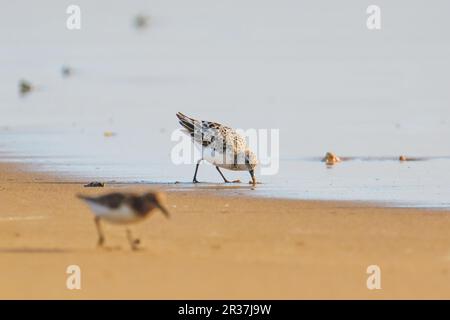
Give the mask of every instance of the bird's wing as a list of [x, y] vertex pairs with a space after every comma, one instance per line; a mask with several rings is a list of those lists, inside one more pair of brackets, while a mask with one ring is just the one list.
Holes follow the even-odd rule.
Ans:
[[125, 194], [119, 193], [112, 193], [104, 195], [97, 197], [92, 197], [80, 195], [77, 196], [87, 202], [93, 203], [107, 207], [111, 209], [116, 209], [120, 207], [125, 201], [129, 196]]
[[186, 133], [192, 137], [194, 141], [205, 147], [210, 147], [217, 150], [238, 152], [246, 150], [246, 140], [233, 129], [216, 122], [208, 121], [202, 121], [191, 118], [178, 111], [177, 115], [179, 122], [184, 128]]
[[214, 142], [217, 130], [222, 126], [219, 124], [207, 121], [200, 121], [189, 117], [185, 115], [178, 111], [177, 115], [179, 122], [183, 127], [185, 129], [184, 132], [192, 137], [194, 141], [206, 147], [211, 144], [210, 143]]

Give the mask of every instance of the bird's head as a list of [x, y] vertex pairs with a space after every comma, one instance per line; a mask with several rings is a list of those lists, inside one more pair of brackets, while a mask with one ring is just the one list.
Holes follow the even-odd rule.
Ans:
[[252, 184], [255, 185], [256, 185], [256, 181], [255, 174], [254, 170], [258, 164], [258, 161], [256, 156], [252, 151], [248, 150], [246, 150], [245, 153], [245, 163], [248, 169], [252, 179]]
[[169, 212], [166, 208], [165, 205], [166, 201], [166, 197], [165, 193], [161, 192], [149, 192], [143, 195], [143, 196], [145, 200], [151, 204], [159, 209], [166, 217], [166, 218], [170, 218], [170, 216]]
[[248, 150], [246, 150], [245, 153], [245, 163], [249, 169], [250, 170], [254, 170], [258, 164], [258, 161], [256, 156], [252, 151]]

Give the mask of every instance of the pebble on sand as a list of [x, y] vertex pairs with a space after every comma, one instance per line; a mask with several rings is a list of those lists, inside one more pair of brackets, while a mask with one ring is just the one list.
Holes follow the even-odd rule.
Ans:
[[103, 182], [99, 182], [95, 181], [96, 182], [91, 182], [83, 186], [86, 187], [104, 187], [105, 184]]

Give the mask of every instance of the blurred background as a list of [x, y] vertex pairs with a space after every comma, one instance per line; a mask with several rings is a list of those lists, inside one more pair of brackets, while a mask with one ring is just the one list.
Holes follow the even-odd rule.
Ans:
[[[175, 143], [169, 138], [178, 125], [175, 113], [179, 111], [196, 118], [215, 121], [237, 128], [280, 129], [280, 170], [277, 175], [260, 177], [263, 184], [254, 191], [243, 185], [239, 192], [259, 195], [314, 199], [374, 200], [404, 206], [450, 207], [450, 143], [450, 38], [449, 1], [437, 0], [431, 4], [423, 1], [293, 1], [215, 1], [199, 0], [121, 1], [1, 0], [0, 25], [0, 160], [32, 164], [34, 169], [60, 173], [65, 179], [92, 178], [125, 182], [168, 183], [177, 181], [191, 182], [195, 165], [173, 165], [169, 155]], [[73, 3], [81, 7], [81, 30], [66, 29], [67, 7]], [[381, 8], [381, 30], [368, 30], [366, 8], [373, 3]], [[328, 168], [318, 160], [328, 151], [355, 158]], [[198, 180], [216, 182], [222, 181], [212, 166], [202, 166]], [[35, 88], [24, 96], [19, 93], [19, 83], [24, 79]], [[424, 161], [398, 162], [399, 155], [425, 157]], [[226, 172], [226, 176], [247, 182], [248, 174]], [[189, 184], [182, 184], [181, 188], [193, 189]]]

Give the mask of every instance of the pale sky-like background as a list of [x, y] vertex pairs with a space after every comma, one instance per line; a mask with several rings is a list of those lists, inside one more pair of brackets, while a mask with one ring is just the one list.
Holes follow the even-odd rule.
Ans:
[[[450, 183], [447, 159], [402, 165], [395, 162], [353, 162], [328, 170], [321, 164], [306, 162], [305, 158], [322, 156], [329, 150], [344, 156], [450, 156], [450, 38], [449, 1], [399, 1], [173, 1], [1, 1], [0, 22], [0, 151], [23, 156], [28, 161], [39, 161], [47, 165], [46, 169], [125, 179], [140, 179], [148, 181], [190, 181], [193, 166], [175, 166], [170, 162], [171, 134], [178, 126], [175, 116], [177, 110], [201, 119], [217, 121], [238, 128], [275, 128], [280, 130], [280, 156], [282, 161], [279, 176], [265, 178], [270, 186], [285, 186], [289, 197], [347, 198], [409, 201], [420, 196], [424, 202], [436, 204], [450, 201]], [[66, 7], [71, 4], [80, 5], [82, 15], [82, 30], [69, 32], [66, 27]], [[381, 7], [382, 30], [370, 32], [366, 26], [366, 9], [371, 3]], [[18, 96], [17, 87], [19, 79], [27, 79], [38, 86], [38, 90], [23, 99]], [[150, 15], [150, 26], [144, 30], [135, 30], [132, 17], [140, 13]], [[69, 65], [75, 69], [74, 77], [63, 79], [60, 73], [62, 65]], [[219, 180], [211, 167], [203, 170], [203, 180]], [[116, 138], [104, 139], [103, 131], [117, 132]]]

